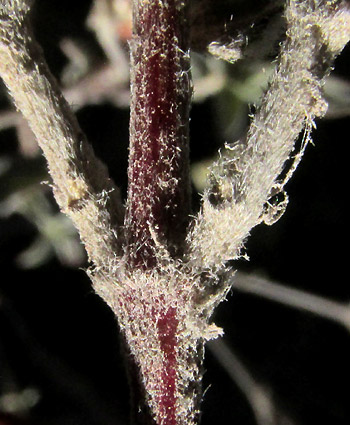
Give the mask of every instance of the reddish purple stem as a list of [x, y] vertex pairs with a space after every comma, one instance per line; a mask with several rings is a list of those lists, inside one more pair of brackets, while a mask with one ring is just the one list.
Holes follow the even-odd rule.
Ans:
[[126, 220], [126, 247], [130, 267], [153, 268], [157, 262], [155, 254], [155, 238], [166, 247], [172, 256], [180, 255], [183, 247], [190, 205], [190, 198], [188, 164], [188, 130], [191, 89], [189, 73], [188, 41], [186, 26], [184, 2], [179, 0], [148, 1], [134, 0], [133, 35], [131, 46], [131, 85], [132, 91], [130, 129], [129, 181]]
[[176, 308], [170, 308], [165, 313], [158, 321], [158, 333], [161, 349], [164, 356], [164, 360], [162, 374], [162, 382], [161, 395], [159, 401], [160, 416], [157, 421], [163, 425], [176, 425], [176, 390], [177, 370], [176, 351], [177, 345], [176, 334], [178, 322], [176, 316]]
[[[130, 269], [138, 268], [145, 270], [158, 269], [159, 245], [163, 246], [173, 258], [179, 257], [183, 252], [190, 208], [190, 191], [188, 158], [189, 128], [189, 114], [191, 95], [189, 48], [185, 0], [133, 0], [133, 35], [131, 43], [131, 92], [130, 147], [128, 177], [129, 181], [126, 213], [125, 218], [125, 248], [127, 264]], [[138, 423], [149, 424], [155, 420], [158, 425], [177, 425], [177, 328], [178, 324], [176, 307], [168, 307], [155, 314], [152, 319], [157, 320], [158, 337], [163, 364], [159, 381], [159, 393], [157, 411], [149, 414], [146, 408], [142, 408], [142, 414], [135, 413]], [[141, 384], [137, 376], [133, 371], [132, 382]], [[143, 391], [136, 388], [137, 397], [142, 396]], [[138, 406], [143, 406], [142, 400], [135, 400]]]

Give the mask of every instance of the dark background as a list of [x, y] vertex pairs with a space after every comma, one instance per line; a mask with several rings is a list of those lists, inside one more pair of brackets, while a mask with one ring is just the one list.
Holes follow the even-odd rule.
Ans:
[[[90, 282], [84, 271], [63, 266], [54, 258], [42, 266], [32, 270], [19, 269], [15, 260], [18, 254], [32, 242], [37, 231], [34, 225], [17, 213], [0, 219], [0, 264], [2, 275], [0, 282], [0, 396], [12, 390], [17, 393], [29, 388], [34, 389], [40, 398], [31, 409], [21, 412], [20, 419], [34, 425], [111, 425], [127, 423], [129, 398], [126, 378], [120, 353], [116, 321], [106, 305], [93, 293]], [[277, 407], [297, 424], [309, 425], [318, 424], [346, 425], [350, 420], [349, 396], [350, 374], [350, 340], [348, 331], [333, 322], [250, 295], [233, 290], [215, 314], [215, 322], [225, 329], [225, 341], [231, 346], [253, 376], [268, 388]], [[317, 121], [317, 130], [313, 132], [314, 145], [309, 145], [301, 164], [287, 187], [290, 203], [284, 216], [272, 227], [262, 225], [254, 229], [246, 245], [250, 261], [239, 261], [236, 268], [261, 274], [273, 280], [344, 303], [350, 302], [349, 278], [347, 274], [348, 254], [346, 215], [349, 118]], [[79, 121], [96, 151], [108, 164], [111, 174], [125, 192], [126, 180], [128, 129], [128, 110], [104, 105], [83, 108], [78, 114]], [[91, 2], [49, 1], [40, 0], [36, 3], [35, 29], [51, 68], [57, 77], [66, 60], [57, 45], [61, 38], [69, 36], [94, 41], [91, 33], [84, 29], [84, 21]], [[204, 388], [208, 388], [204, 396], [202, 425], [231, 424], [249, 425], [256, 423], [251, 408], [237, 386], [222, 368], [212, 354], [208, 351], [205, 365]], [[215, 99], [210, 98], [204, 102], [193, 105], [191, 123], [191, 156], [194, 161], [210, 158], [224, 141], [216, 122], [218, 111]], [[0, 155], [19, 156], [15, 131], [7, 130], [0, 134]], [[336, 61], [335, 73], [348, 79], [350, 51], [349, 47]], [[7, 100], [2, 89], [1, 107], [6, 108]]]

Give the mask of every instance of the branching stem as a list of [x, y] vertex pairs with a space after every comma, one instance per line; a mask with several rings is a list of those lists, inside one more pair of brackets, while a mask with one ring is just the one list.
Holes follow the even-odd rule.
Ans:
[[188, 154], [188, 133], [191, 90], [186, 0], [133, 0], [133, 35], [131, 43], [131, 98], [129, 182], [125, 219], [118, 190], [108, 176], [106, 168], [94, 155], [45, 63], [28, 25], [29, 0], [2, 0], [0, 8], [0, 73], [20, 110], [28, 121], [48, 162], [56, 198], [62, 210], [70, 216], [78, 230], [96, 270], [91, 275], [96, 292], [109, 304], [116, 316], [124, 339], [135, 392], [135, 422], [139, 425], [197, 425], [200, 417], [201, 381], [204, 342], [221, 335], [221, 330], [210, 324], [212, 312], [218, 303], [224, 299], [232, 284], [227, 278], [227, 262], [240, 256], [244, 241], [252, 228], [263, 221], [271, 223], [278, 218], [286, 202], [274, 207], [270, 197], [281, 191], [291, 172], [281, 179], [285, 164], [293, 151], [295, 141], [302, 130], [308, 135], [315, 117], [322, 116], [326, 108], [322, 93], [322, 85], [335, 57], [340, 53], [350, 37], [350, 12], [347, 2], [339, 0], [287, 0], [285, 12], [287, 31], [274, 76], [244, 140], [237, 144], [227, 144], [218, 162], [212, 167], [210, 185], [203, 197], [203, 208], [191, 226], [191, 232], [186, 236], [189, 221], [190, 201]]

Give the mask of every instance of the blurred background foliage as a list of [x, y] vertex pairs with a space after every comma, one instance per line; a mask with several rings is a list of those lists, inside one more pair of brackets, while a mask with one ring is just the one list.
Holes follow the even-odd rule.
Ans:
[[[114, 316], [93, 292], [84, 270], [89, 266], [75, 230], [67, 218], [60, 214], [52, 196], [45, 162], [27, 125], [11, 105], [5, 87], [0, 86], [0, 261], [2, 272], [0, 283], [0, 425], [30, 424], [35, 425], [115, 425], [128, 423], [128, 392]], [[227, 423], [270, 425], [326, 423], [336, 425], [349, 424], [350, 343], [349, 330], [326, 317], [277, 303], [260, 294], [239, 289], [238, 283], [216, 314], [214, 321], [225, 329], [224, 344], [213, 346], [208, 350], [204, 380], [203, 425]], [[290, 200], [286, 213], [276, 225], [256, 227], [246, 244], [249, 261], [239, 261], [234, 266], [248, 274], [279, 282], [295, 291], [301, 301], [307, 291], [320, 297], [314, 302], [332, 300], [349, 310], [350, 291], [346, 276], [347, 252], [345, 211], [348, 159], [346, 142], [350, 120], [350, 49], [349, 45], [336, 62], [334, 71], [324, 87], [330, 110], [324, 120], [316, 123], [313, 140], [287, 189]], [[279, 19], [280, 2], [227, 0], [191, 0], [192, 73], [194, 80], [194, 96], [191, 117], [191, 151], [194, 210], [198, 209], [208, 166], [215, 158], [220, 147], [243, 136], [265, 89], [273, 68], [276, 50], [283, 37], [283, 25]], [[34, 30], [51, 68], [96, 152], [108, 165], [110, 173], [125, 195], [128, 145], [129, 88], [128, 40], [131, 33], [129, 0], [98, 0], [92, 1], [36, 0], [33, 12]]]

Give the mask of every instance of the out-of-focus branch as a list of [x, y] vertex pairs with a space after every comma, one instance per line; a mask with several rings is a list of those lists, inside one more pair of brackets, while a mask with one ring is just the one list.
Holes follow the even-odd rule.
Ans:
[[0, 113], [0, 131], [9, 128], [17, 126], [19, 121], [21, 121], [22, 117], [16, 111], [8, 110]]
[[118, 190], [108, 176], [106, 168], [95, 156], [91, 147], [87, 142], [65, 100], [59, 90], [56, 82], [50, 73], [44, 60], [40, 49], [34, 40], [28, 21], [29, 2], [17, 0], [13, 1], [6, 0], [1, 7], [0, 22], [0, 74], [14, 99], [17, 107], [21, 111], [31, 127], [49, 164], [49, 170], [54, 182], [55, 197], [62, 210], [69, 215], [77, 228], [85, 245], [90, 258], [98, 269], [111, 269], [115, 263], [116, 253], [120, 252], [120, 243], [117, 239], [118, 226], [122, 223], [122, 206]]
[[257, 425], [277, 425], [286, 423], [291, 424], [291, 420], [284, 415], [277, 407], [273, 399], [271, 392], [268, 387], [256, 381], [246, 367], [241, 361], [235, 352], [227, 345], [223, 339], [216, 339], [218, 340], [208, 342], [208, 347], [210, 351], [215, 357], [219, 363], [225, 370], [230, 378], [234, 381], [246, 398], [252, 408], [256, 421]]
[[115, 75], [115, 71], [113, 66], [109, 64], [102, 65], [92, 70], [84, 77], [72, 86], [63, 89], [63, 95], [72, 106], [73, 109], [76, 110], [86, 105], [97, 104], [105, 102], [110, 102], [119, 107], [128, 107], [129, 105], [130, 93], [127, 76], [122, 76]]
[[[129, 0], [94, 0], [87, 22], [88, 27], [94, 31], [99, 42], [110, 62], [113, 68], [114, 72], [116, 78], [129, 75], [129, 62], [127, 54], [121, 43], [126, 41], [121, 38], [127, 36], [131, 37], [131, 6], [132, 2]], [[124, 27], [129, 26], [129, 34], [126, 35], [121, 27]]]
[[348, 80], [334, 76], [328, 79], [325, 88], [325, 95], [327, 100], [329, 104], [329, 108], [327, 112], [327, 118], [333, 119], [337, 119], [350, 116], [350, 84]]
[[[75, 112], [87, 105], [96, 105], [105, 102], [110, 102], [115, 105], [121, 107], [129, 107], [130, 93], [128, 82], [128, 75], [116, 75], [114, 67], [109, 64], [101, 64], [90, 70], [87, 74], [71, 85], [65, 86], [62, 89], [63, 96]], [[20, 112], [8, 109], [0, 112], [0, 130], [16, 127], [19, 144], [19, 149], [24, 156], [31, 157], [36, 156], [39, 149], [33, 134], [28, 125], [26, 120]]]
[[350, 305], [334, 301], [300, 290], [276, 283], [264, 278], [241, 272], [237, 272], [232, 280], [233, 284], [232, 288], [242, 292], [253, 294], [282, 304], [286, 306], [303, 310], [322, 317], [326, 319], [332, 320], [346, 327], [347, 330], [350, 331]]

